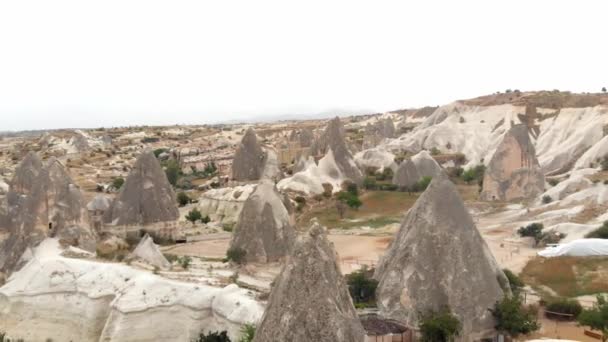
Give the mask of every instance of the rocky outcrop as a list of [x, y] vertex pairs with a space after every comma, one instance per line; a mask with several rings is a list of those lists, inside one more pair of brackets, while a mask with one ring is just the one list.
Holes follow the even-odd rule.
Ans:
[[104, 215], [104, 223], [118, 226], [127, 225], [146, 225], [161, 222], [174, 221], [180, 218], [174, 191], [158, 161], [152, 151], [144, 151], [137, 159], [120, 192]]
[[138, 258], [142, 260], [155, 267], [165, 270], [170, 269], [172, 264], [167, 260], [153, 240], [147, 233], [140, 241], [135, 249], [130, 256], [132, 258]]
[[252, 181], [259, 180], [262, 176], [267, 157], [266, 153], [258, 142], [256, 134], [253, 128], [248, 128], [236, 150], [232, 166], [232, 178], [238, 181]]
[[305, 129], [294, 130], [290, 133], [289, 140], [289, 141], [293, 142], [297, 142], [300, 147], [309, 147], [313, 144], [314, 138], [314, 134], [311, 129], [307, 128], [303, 128]]
[[496, 150], [488, 166], [484, 176], [482, 192], [480, 196], [482, 200], [493, 200], [506, 201], [532, 198], [540, 194], [544, 191], [544, 175], [537, 160], [534, 146], [529, 136], [528, 129], [526, 125], [515, 125], [506, 133], [502, 141]]
[[447, 177], [441, 176], [434, 179], [426, 190], [416, 202], [402, 222], [401, 227], [385, 255], [381, 258], [374, 276], [380, 281], [376, 292], [378, 304], [382, 314], [388, 317], [405, 322], [411, 327], [417, 326], [420, 313], [448, 306], [459, 319], [463, 328], [461, 336], [464, 341], [472, 341], [492, 335], [494, 324], [492, 316], [488, 310], [510, 290], [505, 287], [508, 282], [477, 229], [455, 187]]
[[434, 178], [439, 176], [444, 173], [442, 168], [428, 152], [424, 150], [410, 158], [415, 165], [418, 173], [420, 177], [430, 177]]
[[283, 199], [271, 181], [263, 180], [245, 202], [244, 206], [240, 214], [238, 222], [235, 228], [230, 248], [239, 248], [247, 252], [245, 257], [248, 262], [270, 262], [277, 261], [287, 256], [293, 244], [295, 237], [295, 231], [290, 220], [290, 215], [284, 204]]
[[395, 155], [388, 151], [380, 147], [376, 147], [359, 152], [355, 154], [354, 159], [358, 166], [363, 170], [371, 169], [375, 169], [380, 172], [388, 167], [394, 170], [398, 167], [395, 162]]
[[237, 222], [246, 200], [254, 190], [257, 185], [251, 184], [244, 185], [228, 188], [211, 189], [201, 195], [198, 206], [203, 216], [209, 216], [212, 221], [224, 224], [233, 224]]
[[354, 161], [351, 153], [346, 143], [344, 128], [339, 118], [337, 117], [328, 122], [325, 132], [311, 145], [311, 156], [325, 156], [331, 149], [335, 161], [341, 172], [343, 174], [349, 179], [355, 182], [361, 182], [363, 175], [356, 165]]
[[234, 284], [221, 288], [198, 283], [170, 280], [143, 270], [136, 269], [123, 264], [63, 257], [56, 240], [46, 239], [33, 252], [32, 260], [13, 276], [0, 290], [0, 329], [14, 340], [21, 338], [27, 341], [80, 341], [85, 342], [102, 341], [125, 342], [148, 341], [166, 341], [189, 342], [196, 339], [201, 331], [227, 331], [232, 340], [238, 339], [242, 324], [259, 321], [264, 309], [253, 297], [250, 291], [240, 288]]
[[409, 157], [400, 164], [393, 176], [392, 183], [402, 188], [410, 188], [414, 186], [421, 178], [415, 165]]
[[308, 233], [298, 238], [288, 261], [274, 283], [267, 308], [255, 334], [254, 342], [280, 341], [303, 342], [317, 341], [322, 342], [364, 342], [364, 331], [355, 310], [337, 262], [337, 256], [332, 244], [328, 241], [325, 229], [315, 222]]
[[7, 196], [7, 213], [8, 219], [4, 223], [9, 234], [0, 247], [0, 270], [4, 273], [10, 273], [16, 269], [22, 254], [30, 247], [35, 246], [48, 236], [59, 238], [63, 243], [77, 246], [90, 251], [95, 251], [96, 236], [89, 224], [85, 201], [78, 187], [74, 184], [66, 170], [58, 160], [51, 158], [45, 165], [35, 153], [30, 152], [17, 168]]
[[395, 137], [395, 131], [396, 131], [394, 123], [389, 117], [384, 119], [380, 119], [372, 124], [368, 124], [365, 128], [365, 132], [363, 144], [363, 148], [372, 148], [376, 146], [380, 143], [385, 139], [390, 139]]

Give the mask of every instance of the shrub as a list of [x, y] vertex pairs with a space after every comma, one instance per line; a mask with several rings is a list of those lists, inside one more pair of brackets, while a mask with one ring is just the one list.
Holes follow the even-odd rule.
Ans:
[[375, 305], [375, 293], [378, 283], [379, 282], [371, 277], [373, 274], [373, 270], [371, 271], [366, 268], [364, 268], [346, 276], [349, 292], [355, 304], [360, 304], [364, 302], [365, 306]]
[[430, 154], [434, 156], [437, 155], [441, 154], [440, 150], [438, 148], [434, 147], [433, 147], [430, 152]]
[[542, 197], [542, 202], [543, 204], [547, 204], [552, 202], [552, 198], [548, 195], [546, 195]]
[[122, 186], [123, 186], [125, 181], [124, 178], [120, 177], [119, 177], [112, 179], [112, 183], [111, 187], [116, 190], [120, 190]]
[[373, 177], [368, 177], [370, 176], [366, 177], [365, 177], [363, 181], [363, 187], [368, 190], [373, 190], [377, 188], [377, 186], [376, 179]]
[[588, 238], [595, 238], [608, 239], [608, 221], [605, 221], [601, 227], [589, 233], [584, 237]]
[[394, 191], [398, 190], [399, 187], [395, 184], [385, 184], [381, 186], [381, 189], [385, 191]]
[[207, 334], [206, 334], [202, 332], [199, 334], [198, 338], [192, 341], [193, 342], [231, 342], [230, 338], [228, 336], [227, 331], [223, 331], [221, 332], [211, 332]]
[[186, 256], [178, 258], [178, 262], [181, 266], [184, 269], [188, 269], [192, 261], [192, 258], [188, 256]]
[[462, 173], [462, 179], [468, 184], [475, 180], [479, 183], [483, 182], [483, 178], [485, 173], [485, 165], [481, 164], [480, 164], [476, 166], [468, 169]]
[[331, 197], [333, 193], [333, 188], [332, 184], [328, 183], [323, 183], [322, 185], [324, 190], [323, 192], [323, 196], [327, 198], [331, 198]]
[[227, 232], [232, 232], [234, 228], [235, 223], [226, 223], [222, 225], [222, 229]]
[[202, 215], [200, 211], [196, 208], [193, 209], [188, 212], [188, 213], [185, 218], [189, 221], [194, 225], [196, 221], [200, 220], [202, 219]]
[[167, 152], [168, 150], [164, 148], [157, 148], [159, 149], [155, 149], [153, 152], [156, 158], [157, 158], [161, 155], [160, 154]]
[[241, 328], [240, 333], [241, 331], [241, 336], [239, 340], [239, 342], [252, 342], [255, 335], [256, 330], [256, 326], [252, 324], [247, 323]]
[[168, 182], [174, 186], [176, 185], [179, 177], [180, 170], [177, 161], [173, 160], [170, 160], [166, 163], [165, 170]]
[[554, 178], [553, 179], [549, 179], [548, 182], [551, 186], [557, 186], [555, 185], [559, 184], [559, 180]]
[[432, 177], [428, 176], [424, 176], [426, 177], [422, 177], [414, 186], [414, 192], [421, 192], [425, 191], [428, 186], [432, 180]]
[[432, 311], [422, 314], [419, 323], [419, 328], [421, 336], [421, 341], [426, 342], [453, 341], [454, 337], [459, 335], [462, 328], [462, 325], [456, 316], [452, 314], [448, 308], [445, 308], [439, 311]]
[[177, 196], [177, 201], [180, 207], [182, 207], [186, 205], [191, 202], [191, 200], [189, 196], [184, 192], [179, 192]]
[[604, 171], [608, 171], [608, 156], [604, 156], [601, 161], [601, 169]]
[[348, 182], [346, 185], [346, 191], [351, 194], [355, 196], [359, 195], [358, 194], [358, 188], [357, 184], [352, 182]]
[[302, 196], [296, 196], [294, 200], [295, 200], [296, 203], [301, 204], [306, 204], [306, 198]]
[[201, 222], [204, 224], [206, 224], [210, 222], [211, 220], [209, 216], [207, 215], [205, 215], [205, 216], [201, 218]]
[[[571, 320], [572, 319], [576, 319], [583, 309], [580, 303], [576, 300], [564, 298], [560, 298], [551, 302], [546, 305], [546, 311], [551, 311], [546, 313], [547, 317], [551, 318]], [[554, 312], [558, 314], [572, 315], [571, 317], [563, 316], [549, 313]]]
[[542, 223], [532, 223], [525, 227], [520, 227], [517, 232], [522, 237], [530, 237], [534, 238], [535, 244], [535, 245], [539, 245], [538, 244], [542, 238], [542, 231], [544, 227]]
[[510, 287], [510, 288], [513, 293], [519, 293], [519, 292], [525, 285], [523, 281], [515, 274], [510, 270], [508, 269], [503, 269], [503, 271], [508, 280]]
[[228, 248], [226, 260], [234, 262], [238, 264], [242, 264], [245, 262], [246, 252], [244, 249], [238, 247], [234, 247], [229, 249]]
[[589, 309], [584, 309], [578, 316], [578, 324], [589, 327], [592, 329], [602, 332], [602, 341], [608, 341], [608, 296], [604, 295], [597, 295], [597, 299], [596, 303], [593, 308]]
[[512, 337], [516, 337], [522, 334], [528, 334], [539, 329], [540, 325], [537, 320], [537, 311], [534, 306], [524, 307], [520, 297], [516, 295], [514, 296], [505, 296], [501, 301], [496, 303], [493, 309], [490, 310], [495, 320], [495, 329], [500, 332], [507, 334]]

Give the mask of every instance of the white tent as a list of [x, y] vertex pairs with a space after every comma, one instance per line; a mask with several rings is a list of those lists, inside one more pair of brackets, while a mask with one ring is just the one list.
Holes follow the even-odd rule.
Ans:
[[561, 244], [554, 247], [549, 247], [537, 253], [539, 255], [545, 257], [572, 256], [608, 256], [608, 239], [578, 239], [565, 244]]

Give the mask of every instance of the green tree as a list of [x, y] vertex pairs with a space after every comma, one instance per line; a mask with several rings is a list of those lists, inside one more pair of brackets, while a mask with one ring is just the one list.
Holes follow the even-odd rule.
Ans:
[[370, 272], [366, 267], [358, 271], [353, 272], [346, 276], [349, 292], [355, 304], [362, 303], [375, 303], [375, 293], [378, 283], [378, 282], [370, 276], [374, 272]]
[[244, 249], [238, 247], [234, 247], [227, 250], [227, 258], [225, 258], [229, 261], [232, 261], [238, 264], [242, 264], [245, 262], [246, 252]]
[[593, 308], [589, 309], [585, 309], [579, 314], [578, 319], [579, 324], [601, 332], [602, 334], [602, 342], [608, 341], [608, 295], [597, 295], [597, 301]]
[[189, 196], [184, 192], [179, 192], [177, 196], [177, 201], [180, 207], [182, 207], [186, 205], [191, 202], [191, 200]]
[[120, 177], [117, 177], [112, 180], [112, 188], [114, 188], [116, 190], [120, 190], [124, 184], [125, 181], [124, 178]]
[[241, 337], [239, 341], [240, 342], [252, 342], [255, 335], [256, 330], [256, 326], [253, 324], [247, 323], [242, 327], [240, 331], [241, 333]]
[[458, 336], [462, 328], [462, 325], [456, 316], [451, 313], [447, 307], [437, 311], [430, 311], [420, 316], [419, 327], [422, 342], [446, 342], [453, 341], [456, 336]]
[[511, 291], [515, 294], [519, 294], [521, 290], [525, 285], [524, 283], [518, 276], [508, 269], [503, 269], [503, 271], [508, 280]]
[[591, 232], [586, 235], [586, 238], [595, 238], [608, 239], [608, 221], [605, 221], [601, 227]]
[[416, 186], [415, 186], [417, 191], [421, 192], [425, 191], [428, 186], [431, 182], [432, 181], [432, 177], [430, 176], [424, 176], [417, 182]]
[[185, 218], [189, 221], [192, 222], [193, 225], [195, 225], [195, 222], [202, 219], [202, 215], [200, 211], [197, 209], [195, 208], [191, 210], [188, 213]]
[[532, 237], [534, 240], [536, 246], [540, 242], [543, 237], [543, 232], [541, 231], [545, 228], [544, 227], [542, 223], [532, 223], [527, 226], [523, 227], [520, 227], [517, 232], [522, 237]]
[[201, 222], [204, 224], [206, 224], [210, 222], [211, 220], [209, 216], [207, 215], [205, 215], [205, 216], [201, 218]]
[[525, 335], [530, 333], [539, 329], [540, 325], [537, 320], [537, 314], [535, 308], [531, 307], [524, 307], [522, 304], [521, 297], [517, 295], [513, 296], [506, 296], [500, 301], [495, 304], [494, 308], [490, 310], [495, 320], [495, 329], [512, 337], [516, 337], [523, 334]]
[[170, 184], [174, 186], [176, 185], [179, 177], [180, 169], [178, 164], [177, 161], [173, 160], [169, 160], [166, 164], [165, 168], [165, 172], [168, 180]]
[[207, 334], [206, 335], [203, 331], [199, 334], [198, 338], [195, 339], [191, 342], [231, 342], [231, 341], [226, 331], [221, 331], [223, 332], [211, 332]]

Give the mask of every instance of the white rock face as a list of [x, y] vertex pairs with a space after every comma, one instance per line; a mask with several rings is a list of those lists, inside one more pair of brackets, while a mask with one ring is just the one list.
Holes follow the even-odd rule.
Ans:
[[58, 341], [150, 341], [154, 340], [177, 341], [191, 341], [201, 331], [227, 330], [233, 339], [239, 336], [238, 330], [242, 324], [258, 321], [264, 309], [246, 291], [233, 284], [223, 288], [169, 280], [148, 272], [136, 270], [125, 265], [61, 257], [57, 240], [47, 239], [34, 252], [32, 260], [18, 272], [14, 273], [6, 284], [0, 288], [0, 328], [13, 338], [22, 338], [28, 341], [44, 341], [48, 338]]
[[240, 186], [230, 188], [212, 189], [203, 193], [199, 199], [199, 209], [203, 216], [208, 215], [212, 221], [229, 224], [235, 223], [239, 216], [245, 202], [249, 196], [254, 190], [257, 185], [251, 184]]
[[377, 168], [381, 172], [388, 167], [396, 170], [396, 166], [394, 159], [395, 155], [383, 148], [372, 148], [356, 153], [354, 159], [357, 165], [363, 170], [370, 167]]
[[[455, 102], [439, 108], [413, 131], [385, 144], [389, 150], [407, 150], [414, 152], [435, 147], [442, 151], [463, 153], [467, 159], [466, 169], [482, 162], [488, 163], [503, 136], [513, 125], [521, 123], [521, 115], [526, 112], [525, 106], [516, 106], [509, 104], [489, 106], [468, 105], [461, 102]], [[601, 106], [578, 108], [563, 108], [559, 110], [536, 108], [538, 115], [532, 122], [538, 128], [533, 140], [541, 167], [546, 174], [563, 173], [574, 165], [578, 168], [589, 167], [589, 160], [605, 149], [606, 141], [594, 149], [592, 148], [604, 138], [603, 127], [608, 121], [608, 107]], [[589, 148], [588, 155], [583, 155]]]
[[131, 253], [131, 257], [138, 258], [143, 260], [151, 265], [159, 268], [165, 270], [170, 269], [171, 265], [162, 253], [151, 237], [147, 233], [142, 240], [141, 239], [134, 251]]
[[588, 179], [583, 176], [577, 175], [569, 178], [559, 183], [553, 187], [549, 189], [541, 195], [538, 201], [540, 202], [543, 197], [548, 196], [553, 200], [561, 200], [569, 195], [585, 189], [591, 186], [592, 182]]
[[332, 185], [334, 193], [340, 191], [342, 183], [348, 179], [342, 172], [335, 160], [331, 148], [321, 160], [320, 158], [318, 165], [313, 163], [308, 163], [306, 169], [295, 174], [278, 182], [277, 187], [281, 190], [289, 190], [301, 192], [307, 195], [323, 193], [324, 189], [322, 184], [327, 183]]

